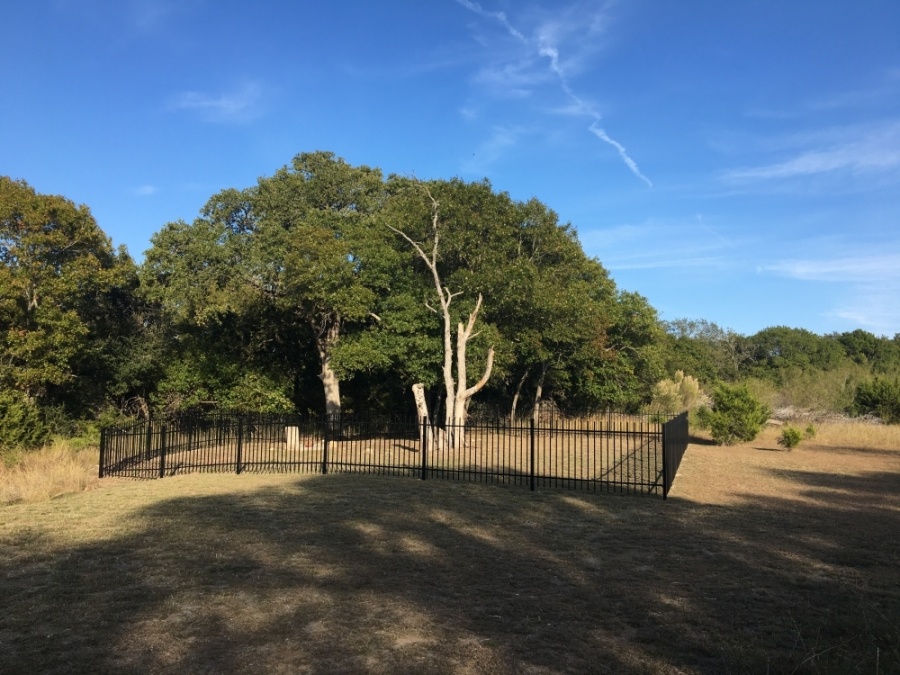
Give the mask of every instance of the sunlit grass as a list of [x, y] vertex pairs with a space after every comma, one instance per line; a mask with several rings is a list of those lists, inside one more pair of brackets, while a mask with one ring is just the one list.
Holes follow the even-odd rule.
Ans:
[[[811, 425], [815, 434], [801, 441], [801, 447], [826, 446], [833, 449], [895, 450], [900, 450], [900, 425], [889, 425], [873, 423], [869, 421], [846, 420], [837, 422], [810, 422], [803, 419], [785, 422], [805, 433]], [[781, 427], [767, 427], [760, 436], [760, 440], [774, 440], [781, 433]]]
[[900, 449], [900, 425], [888, 425], [864, 423], [824, 423], [816, 427], [815, 442], [831, 446], [850, 447], [863, 447], [869, 449], [894, 450]]

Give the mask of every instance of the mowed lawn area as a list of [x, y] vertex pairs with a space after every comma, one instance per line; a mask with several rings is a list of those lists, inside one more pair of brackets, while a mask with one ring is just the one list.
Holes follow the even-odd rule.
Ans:
[[688, 449], [670, 498], [594, 494], [379, 476], [195, 474], [150, 481], [104, 479], [99, 489], [39, 503], [0, 506], [0, 673], [900, 673], [900, 452], [895, 431], [876, 432], [851, 424], [847, 431], [821, 434], [792, 452], [780, 451], [771, 428], [753, 444], [725, 449], [699, 440]]

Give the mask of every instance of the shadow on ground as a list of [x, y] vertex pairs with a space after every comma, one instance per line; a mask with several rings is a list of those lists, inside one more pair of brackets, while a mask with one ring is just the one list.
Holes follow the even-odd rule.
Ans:
[[289, 673], [876, 673], [900, 673], [900, 594], [895, 577], [900, 554], [900, 482], [894, 473], [847, 477], [794, 471], [780, 476], [800, 485], [801, 499], [745, 497], [728, 506], [701, 505], [685, 500], [552, 492], [532, 494], [522, 489], [379, 477], [329, 475], [291, 480], [251, 492], [178, 497], [158, 502], [129, 517], [120, 534], [70, 549], [22, 532], [18, 543], [32, 553], [0, 563], [5, 609], [0, 619], [0, 672]]

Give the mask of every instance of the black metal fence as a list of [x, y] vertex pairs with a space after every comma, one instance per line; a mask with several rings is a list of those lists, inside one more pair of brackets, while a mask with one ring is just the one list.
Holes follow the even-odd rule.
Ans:
[[379, 474], [522, 485], [534, 490], [540, 487], [648, 494], [667, 496], [687, 446], [688, 436], [687, 413], [670, 417], [609, 414], [586, 420], [550, 420], [546, 422], [469, 422], [464, 429], [430, 427], [424, 420], [368, 417], [306, 417], [290, 415], [202, 414], [145, 420], [102, 429], [99, 475], [152, 478], [191, 472], [334, 472]]

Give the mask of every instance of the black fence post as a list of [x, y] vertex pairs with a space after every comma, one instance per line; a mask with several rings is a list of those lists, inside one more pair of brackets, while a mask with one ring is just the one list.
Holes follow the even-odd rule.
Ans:
[[428, 430], [427, 421], [427, 417], [423, 417], [421, 425], [422, 432], [421, 453], [422, 457], [421, 470], [421, 480], [426, 480], [427, 474]]
[[330, 419], [328, 414], [324, 415], [323, 436], [323, 451], [321, 469], [322, 474], [327, 474], [328, 466], [329, 433]]
[[166, 466], [166, 454], [167, 432], [167, 424], [163, 422], [160, 432], [160, 445], [159, 468], [159, 478], [164, 478]]
[[104, 478], [105, 468], [106, 446], [108, 437], [106, 428], [101, 428], [100, 433], [100, 442], [99, 463], [98, 468], [99, 474], [98, 478]]
[[530, 420], [530, 490], [535, 491], [535, 422], [532, 416]]
[[152, 458], [152, 446], [153, 442], [152, 433], [152, 419], [148, 416], [146, 423], [146, 446], [145, 444], [146, 460], [149, 462]]
[[238, 417], [236, 452], [236, 473], [240, 474], [242, 470], [242, 453], [243, 431], [243, 418]]
[[663, 487], [663, 500], [667, 499], [667, 495], [669, 490], [668, 459], [668, 444], [669, 426], [671, 419], [662, 425], [662, 465]]

